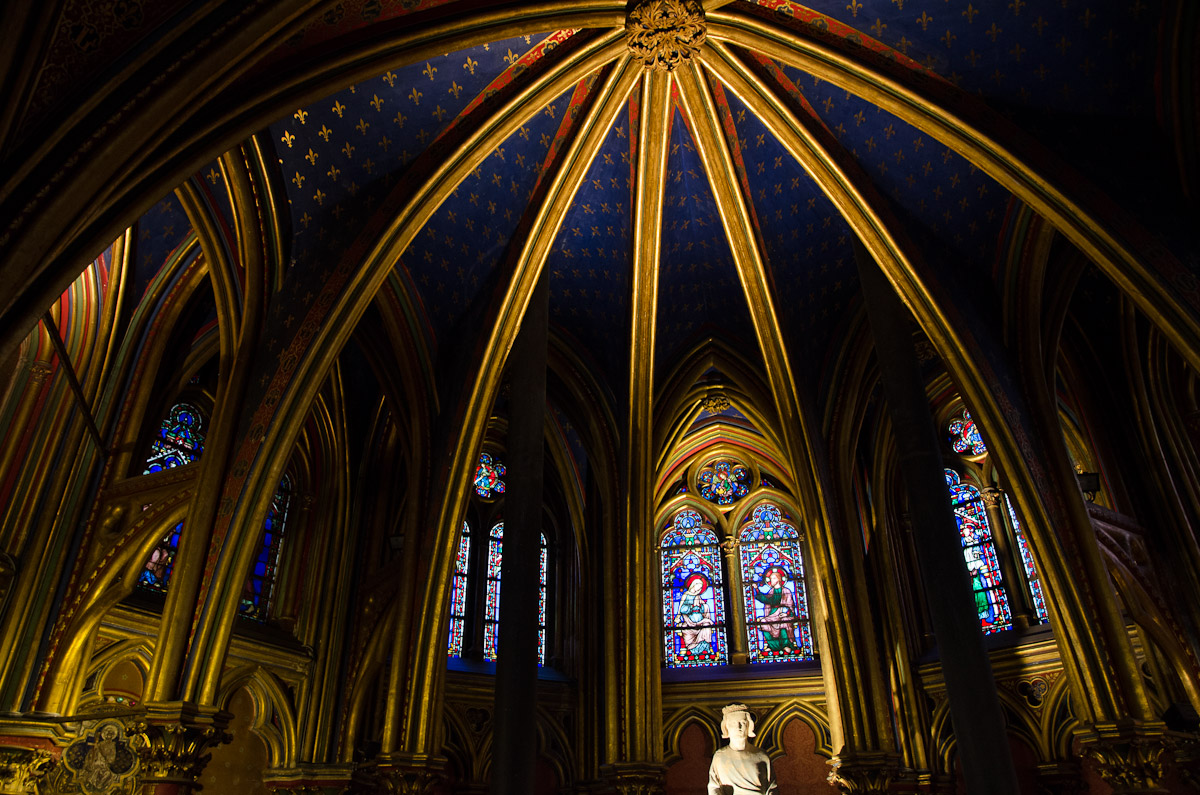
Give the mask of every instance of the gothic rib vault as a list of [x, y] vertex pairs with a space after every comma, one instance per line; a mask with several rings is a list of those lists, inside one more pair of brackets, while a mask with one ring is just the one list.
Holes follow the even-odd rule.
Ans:
[[[1174, 119], [1189, 98], [1164, 94], [1161, 65], [1188, 51], [1157, 20], [1184, 18], [1171, 4], [984, 8], [920, 2], [798, 4], [665, 1], [637, 3], [474, 4], [266, 3], [168, 18], [162, 8], [100, 24], [81, 12], [74, 33], [45, 34], [53, 69], [11, 73], [4, 193], [2, 351], [21, 368], [54, 361], [42, 314], [108, 242], [106, 273], [123, 272], [121, 287], [70, 288], [54, 309], [110, 455], [91, 450], [74, 491], [7, 458], [11, 556], [27, 556], [31, 535], [46, 534], [45, 578], [16, 578], [12, 598], [37, 618], [8, 611], [0, 654], [6, 707], [68, 713], [80, 704], [96, 631], [125, 596], [159, 529], [131, 513], [99, 514], [141, 488], [127, 476], [153, 412], [192, 378], [209, 379], [213, 434], [204, 464], [180, 490], [156, 492], [154, 522], [187, 517], [178, 578], [161, 609], [188, 631], [161, 629], [146, 674], [145, 701], [213, 706], [226, 691], [239, 596], [271, 494], [300, 447], [342, 434], [325, 413], [384, 417], [408, 496], [396, 535], [410, 545], [387, 571], [417, 585], [382, 610], [399, 627], [393, 646], [323, 651], [385, 681], [383, 750], [411, 763], [440, 753], [438, 704], [445, 696], [446, 587], [474, 464], [484, 444], [503, 438], [505, 363], [539, 279], [548, 281], [553, 405], [567, 426], [556, 465], [578, 547], [637, 582], [654, 532], [666, 476], [685, 459], [698, 400], [730, 393], [763, 439], [733, 429], [710, 439], [778, 462], [806, 523], [821, 627], [829, 749], [883, 771], [896, 749], [885, 671], [867, 663], [880, 641], [857, 628], [871, 623], [858, 521], [844, 480], [866, 460], [861, 427], [886, 435], [856, 266], [855, 244], [881, 268], [932, 352], [924, 375], [963, 400], [986, 433], [996, 472], [1024, 511], [1079, 723], [1101, 739], [1159, 730], [1109, 578], [1059, 430], [1057, 367], [1067, 369], [1058, 335], [1104, 338], [1116, 314], [1180, 373], [1200, 364], [1192, 231], [1187, 228], [1188, 139], [1176, 164], [1155, 157], [1155, 103]], [[589, 740], [588, 768], [662, 763], [660, 699], [623, 684], [597, 707], [609, 734]], [[657, 593], [631, 588], [589, 626], [597, 634], [627, 628], [609, 686], [653, 671], [659, 628], [627, 629], [635, 617], [656, 616]], [[321, 729], [307, 751], [348, 765], [370, 691], [338, 696], [327, 662]], [[59, 73], [81, 74], [95, 52], [112, 59], [91, 100], [74, 104]], [[61, 520], [42, 513], [39, 488], [67, 494]], [[381, 454], [375, 441], [329, 442], [340, 456]], [[101, 556], [105, 520], [131, 548]], [[19, 30], [44, 28], [37, 11], [9, 10]], [[1111, 303], [1070, 301], [1078, 283]], [[9, 390], [8, 439], [24, 404]], [[1140, 169], [1108, 165], [1113, 146]], [[92, 353], [106, 332], [114, 341], [107, 357]], [[117, 21], [146, 36], [123, 43]], [[112, 320], [93, 335], [88, 312]], [[1184, 630], [1180, 660], [1195, 658]]]

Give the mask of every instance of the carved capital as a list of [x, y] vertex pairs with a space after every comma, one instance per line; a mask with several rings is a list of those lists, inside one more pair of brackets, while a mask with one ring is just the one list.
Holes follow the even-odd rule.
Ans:
[[424, 755], [400, 754], [387, 754], [380, 757], [372, 764], [355, 771], [354, 779], [346, 793], [366, 795], [429, 795], [445, 777], [446, 759]]
[[662, 764], [631, 762], [621, 762], [602, 766], [601, 774], [610, 791], [622, 795], [663, 795], [665, 784], [665, 768]]
[[1092, 761], [1101, 777], [1111, 786], [1115, 795], [1162, 793], [1169, 792], [1161, 786], [1163, 772], [1163, 755], [1167, 749], [1162, 731], [1153, 727], [1098, 725], [1078, 736], [1082, 755]]
[[626, 40], [628, 48], [636, 59], [642, 62], [645, 68], [670, 71], [692, 58], [706, 39], [706, 24], [703, 9], [698, 0], [639, 0], [628, 13], [626, 21]]
[[228, 713], [209, 707], [203, 707], [183, 702], [167, 703], [147, 703], [145, 720], [135, 727], [141, 740], [138, 751], [142, 767], [141, 779], [143, 783], [174, 783], [188, 788], [193, 787], [211, 757], [211, 749], [232, 739], [232, 735], [225, 731], [232, 716]]
[[19, 747], [0, 747], [0, 792], [11, 793], [34, 793], [43, 791], [43, 783], [58, 763], [58, 759], [43, 749]]
[[864, 752], [860, 753], [844, 752], [834, 756], [829, 762], [832, 768], [827, 778], [829, 783], [848, 795], [886, 795], [890, 790], [891, 784], [899, 769], [899, 758], [894, 754], [883, 752]]
[[986, 508], [996, 508], [1002, 505], [1003, 492], [1000, 489], [988, 487], [981, 490], [981, 496]]

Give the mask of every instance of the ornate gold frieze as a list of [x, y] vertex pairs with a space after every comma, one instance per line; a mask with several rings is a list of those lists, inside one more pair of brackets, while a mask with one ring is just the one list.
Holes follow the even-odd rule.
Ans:
[[41, 791], [43, 783], [54, 770], [58, 762], [57, 758], [42, 749], [6, 746], [0, 748], [0, 793], [10, 793], [23, 795]]
[[632, 55], [648, 69], [672, 71], [682, 63], [689, 61], [699, 50], [706, 37], [706, 24], [702, 5], [696, 0], [641, 0], [629, 11], [626, 21], [626, 43]]
[[1114, 727], [1100, 727], [1079, 736], [1082, 756], [1092, 760], [1098, 773], [1117, 793], [1158, 791], [1163, 779], [1163, 755], [1166, 749], [1163, 737], [1156, 731]]

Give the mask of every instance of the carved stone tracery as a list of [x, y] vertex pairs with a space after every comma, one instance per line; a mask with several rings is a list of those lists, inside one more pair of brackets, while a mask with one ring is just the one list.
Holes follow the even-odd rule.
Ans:
[[687, 62], [698, 52], [706, 37], [706, 24], [702, 6], [697, 0], [639, 0], [628, 13], [626, 21], [626, 42], [631, 53], [648, 69], [672, 71], [681, 64]]

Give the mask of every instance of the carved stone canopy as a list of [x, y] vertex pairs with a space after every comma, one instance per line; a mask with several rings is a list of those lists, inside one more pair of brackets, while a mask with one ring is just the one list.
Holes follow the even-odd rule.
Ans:
[[648, 69], [671, 71], [698, 52], [706, 37], [706, 25], [702, 6], [698, 0], [639, 0], [628, 13], [626, 21], [626, 39], [629, 50]]

